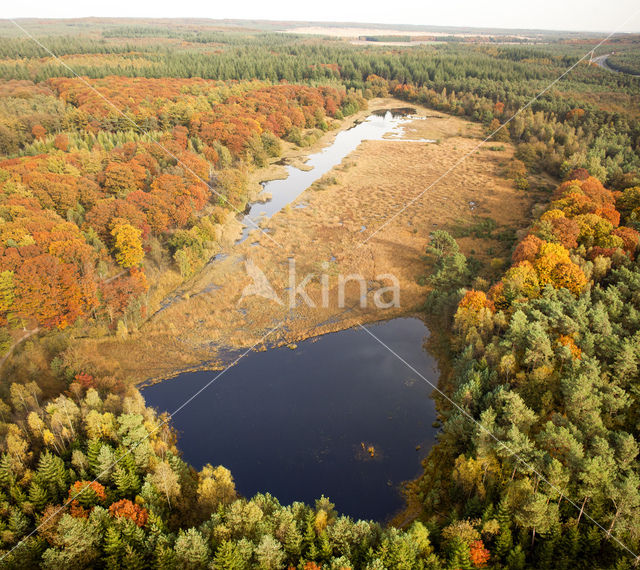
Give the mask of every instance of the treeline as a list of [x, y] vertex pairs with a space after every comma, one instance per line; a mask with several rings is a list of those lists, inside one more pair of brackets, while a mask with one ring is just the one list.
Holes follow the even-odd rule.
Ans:
[[[466, 521], [481, 532], [495, 568], [594, 568], [631, 568], [640, 543], [639, 405], [640, 321], [637, 304], [640, 276], [637, 257], [640, 223], [640, 185], [613, 193], [583, 170], [576, 170], [557, 189], [549, 206], [514, 250], [512, 267], [490, 289], [484, 280], [476, 280], [476, 289], [469, 288], [470, 271], [454, 240], [444, 232], [435, 232], [429, 252], [436, 263], [426, 310], [450, 315], [452, 327], [452, 369], [442, 384], [451, 399], [438, 402], [443, 425], [439, 441], [425, 464], [425, 474], [419, 485], [426, 516], [445, 525]], [[462, 552], [455, 568], [471, 568], [467, 552]]]
[[617, 71], [637, 76], [640, 76], [640, 55], [635, 51], [622, 51], [624, 52], [616, 53], [607, 58], [606, 62], [609, 66]]
[[244, 45], [262, 46], [266, 44], [271, 45], [280, 45], [289, 44], [299, 36], [293, 34], [271, 33], [261, 33], [253, 34], [234, 31], [212, 30], [170, 29], [163, 27], [141, 26], [123, 26], [104, 30], [101, 35], [105, 38], [137, 39], [142, 38], [161, 38], [178, 39], [185, 42], [205, 44]]
[[408, 35], [404, 36], [398, 35], [368, 35], [364, 36], [359, 36], [359, 40], [367, 41], [372, 42], [409, 42], [413, 39]]
[[[391, 81], [407, 82], [439, 89], [459, 89], [461, 83], [472, 89], [482, 86], [486, 90], [502, 85], [502, 89], [516, 93], [544, 87], [542, 81], [550, 82], [584, 54], [581, 47], [554, 44], [541, 47], [496, 46], [492, 45], [434, 45], [397, 48], [392, 51], [385, 47], [355, 46], [338, 41], [322, 40], [284, 34], [244, 34], [214, 31], [210, 42], [195, 43], [136, 42], [134, 38], [121, 42], [109, 42], [71, 38], [68, 46], [60, 45], [64, 38], [51, 38], [51, 50], [58, 55], [81, 54], [134, 53], [150, 63], [141, 74], [147, 77], [200, 77], [206, 79], [254, 79], [297, 82], [336, 79], [348, 82], [351, 87], [361, 87], [371, 73]], [[71, 72], [32, 42], [35, 48], [15, 44], [14, 39], [0, 40], [0, 53], [5, 54], [6, 61], [0, 62], [0, 78], [43, 80], [53, 77], [70, 76]], [[564, 84], [586, 83], [611, 86], [621, 89], [638, 87], [631, 78], [617, 77], [589, 68], [585, 65], [565, 80]], [[90, 66], [82, 66], [79, 61], [72, 67], [79, 73], [95, 78], [109, 74], [97, 58]], [[128, 76], [140, 75], [129, 69], [123, 69], [121, 74]], [[46, 58], [27, 66], [25, 59]], [[339, 72], [332, 72], [328, 66], [335, 64]]]
[[4, 83], [0, 100], [0, 147], [17, 157], [0, 161], [0, 319], [3, 344], [11, 341], [7, 330], [64, 328], [80, 320], [125, 334], [147, 315], [145, 268], [174, 266], [183, 278], [189, 277], [218, 249], [222, 223], [244, 209], [251, 194], [249, 170], [279, 156], [283, 139], [301, 146], [310, 144], [337, 119], [359, 110], [365, 103], [361, 97], [333, 88], [266, 84], [258, 82], [223, 83], [200, 80], [154, 80], [111, 77], [100, 81], [99, 90], [115, 105], [115, 109], [79, 79], [56, 79], [38, 85], [20, 80]]
[[[65, 387], [62, 394], [47, 400], [36, 382], [16, 383], [0, 388], [0, 431], [3, 441], [0, 456], [0, 568], [177, 568], [234, 570], [296, 568], [370, 568], [441, 569], [441, 560], [434, 552], [428, 527], [417, 521], [405, 532], [340, 515], [329, 500], [321, 496], [312, 507], [298, 502], [284, 506], [267, 493], [248, 498], [238, 497], [231, 474], [225, 467], [205, 465], [198, 473], [181, 459], [167, 418], [146, 407], [139, 392], [112, 379], [75, 371], [58, 364], [50, 370]], [[489, 555], [479, 537], [472, 546], [472, 557], [482, 563]], [[442, 543], [456, 546], [457, 526], [443, 531]]]
[[[632, 117], [586, 105], [579, 107], [575, 102], [556, 97], [540, 101], [535, 111], [530, 107], [521, 112], [517, 111], [528, 102], [523, 99], [509, 100], [494, 99], [466, 92], [449, 92], [398, 84], [390, 90], [394, 96], [419, 103], [450, 113], [467, 116], [484, 124], [488, 135], [494, 133], [492, 141], [512, 141], [517, 145], [516, 156], [530, 171], [545, 171], [557, 178], [564, 178], [575, 168], [585, 168], [614, 188], [619, 189], [638, 183], [640, 168], [640, 122]], [[391, 85], [377, 77], [369, 76], [368, 82], [375, 93], [386, 93]]]
[[[532, 97], [540, 92], [583, 55], [584, 46], [555, 44], [541, 46], [445, 45], [393, 49], [353, 46], [340, 42], [322, 42], [306, 38], [289, 38], [282, 34], [244, 34], [221, 32], [225, 38], [205, 48], [147, 43], [125, 52], [121, 44], [114, 44], [112, 54], [78, 52], [70, 64], [79, 73], [97, 79], [112, 74], [124, 77], [120, 86], [126, 89], [125, 77], [163, 78], [168, 77], [226, 80], [260, 80], [272, 83], [281, 82], [334, 85], [357, 91], [364, 98], [389, 94], [417, 101], [445, 111], [464, 115], [494, 127], [507, 120], [520, 108], [528, 104], [527, 110], [510, 122], [505, 129], [513, 142], [521, 143], [521, 159], [529, 167], [540, 168], [561, 177], [574, 168], [584, 167], [612, 187], [620, 186], [614, 178], [638, 169], [638, 149], [640, 145], [640, 126], [636, 115], [622, 111], [621, 106], [634, 106], [640, 90], [637, 79], [624, 74], [615, 74], [581, 63], [553, 89], [532, 102]], [[0, 61], [0, 77], [35, 80], [40, 87], [49, 79], [54, 83], [71, 73], [51, 58], [32, 58]], [[0, 126], [0, 148], [15, 148], [11, 144], [14, 128]], [[119, 101], [117, 88], [109, 89], [104, 79], [95, 84]], [[24, 103], [16, 99], [6, 114], [11, 117]], [[150, 130], [156, 128], [152, 112], [147, 115]]]
[[59, 56], [75, 54], [113, 54], [130, 52], [135, 49], [132, 44], [124, 44], [118, 45], [102, 39], [92, 39], [74, 36], [46, 36], [38, 38], [39, 43], [49, 49], [44, 48], [32, 39], [25, 37], [0, 38], [0, 57], [20, 62], [24, 64], [26, 60], [33, 58], [50, 58], [51, 55], [48, 50]]

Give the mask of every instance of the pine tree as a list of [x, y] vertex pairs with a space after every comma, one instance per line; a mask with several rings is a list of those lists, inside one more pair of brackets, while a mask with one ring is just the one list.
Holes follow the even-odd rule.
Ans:
[[455, 537], [451, 546], [451, 551], [449, 557], [449, 567], [462, 570], [472, 570], [473, 566], [470, 560], [470, 554], [468, 545], [458, 537]]
[[224, 541], [218, 549], [214, 557], [213, 566], [214, 570], [243, 570], [246, 568], [246, 564], [236, 546], [232, 541]]
[[119, 531], [115, 527], [111, 526], [107, 528], [105, 535], [103, 549], [106, 556], [105, 561], [107, 568], [114, 569], [121, 567], [121, 558], [124, 552], [125, 544]]
[[38, 510], [42, 510], [49, 501], [49, 495], [45, 489], [40, 484], [33, 480], [29, 489], [29, 501], [35, 505]]
[[46, 488], [51, 498], [55, 499], [59, 499], [68, 488], [68, 473], [65, 467], [64, 461], [59, 457], [46, 450], [41, 456], [38, 464], [37, 475], [39, 483]]

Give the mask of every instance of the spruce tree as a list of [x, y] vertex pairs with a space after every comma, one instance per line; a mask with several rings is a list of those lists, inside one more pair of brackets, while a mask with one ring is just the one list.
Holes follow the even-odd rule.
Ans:
[[301, 554], [303, 538], [294, 522], [288, 526], [284, 539], [284, 546], [285, 550], [292, 560], [297, 561], [297, 559]]
[[45, 488], [36, 481], [32, 481], [32, 482], [29, 488], [29, 501], [35, 505], [38, 510], [42, 510], [49, 501], [49, 495]]
[[451, 545], [451, 550], [449, 556], [449, 567], [451, 568], [463, 570], [472, 570], [473, 567], [470, 558], [470, 554], [468, 545], [458, 537], [455, 537]]
[[509, 570], [524, 570], [526, 562], [526, 557], [522, 547], [518, 544], [515, 548], [511, 550], [507, 556], [506, 561], [506, 568]]
[[513, 546], [513, 540], [511, 528], [511, 519], [505, 499], [499, 505], [497, 515], [497, 519], [500, 526], [500, 532], [496, 540], [495, 554], [499, 557], [504, 558]]
[[68, 473], [65, 467], [64, 461], [59, 457], [46, 450], [40, 457], [38, 465], [37, 474], [38, 482], [48, 491], [49, 495], [52, 499], [57, 500], [61, 498], [68, 488]]
[[99, 467], [98, 459], [102, 444], [101, 440], [97, 439], [93, 439], [89, 441], [87, 448], [87, 457], [89, 464], [90, 469], [94, 476], [96, 475]]
[[3, 487], [8, 489], [13, 483], [15, 481], [15, 477], [8, 454], [4, 453], [0, 461], [0, 483]]
[[154, 550], [154, 567], [160, 570], [174, 570], [177, 566], [177, 557], [174, 551], [167, 544], [159, 543]]
[[125, 547], [125, 543], [122, 539], [121, 533], [113, 526], [107, 528], [104, 539], [103, 549], [106, 556], [105, 561], [107, 568], [114, 569], [121, 567], [121, 558], [124, 552]]
[[332, 557], [333, 553], [333, 548], [325, 529], [320, 533], [319, 540], [319, 555], [322, 560], [328, 560]]
[[314, 514], [311, 510], [306, 517], [305, 528], [305, 532], [303, 536], [302, 546], [304, 557], [308, 560], [314, 561], [318, 559], [318, 552], [316, 544], [316, 533], [314, 523]]
[[213, 562], [213, 570], [243, 570], [246, 568], [246, 564], [236, 546], [232, 541], [224, 541], [216, 551]]

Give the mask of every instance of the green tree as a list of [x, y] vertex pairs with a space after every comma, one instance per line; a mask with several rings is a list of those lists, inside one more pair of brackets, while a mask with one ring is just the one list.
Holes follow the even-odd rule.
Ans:
[[196, 530], [196, 529], [192, 528], [185, 531], [180, 531], [174, 547], [177, 563], [181, 567], [191, 570], [197, 570], [206, 568], [210, 553], [209, 549], [203, 536]]
[[282, 567], [286, 557], [281, 545], [273, 536], [266, 534], [261, 540], [256, 548], [255, 552], [259, 567], [263, 570], [276, 570]]
[[224, 541], [220, 546], [216, 552], [213, 563], [213, 568], [216, 570], [245, 570], [249, 567], [240, 550], [234, 542], [230, 541]]

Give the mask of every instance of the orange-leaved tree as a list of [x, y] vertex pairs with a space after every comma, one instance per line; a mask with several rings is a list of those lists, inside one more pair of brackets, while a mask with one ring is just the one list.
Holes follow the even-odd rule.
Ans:
[[138, 505], [127, 499], [122, 499], [110, 505], [109, 512], [112, 516], [117, 518], [122, 517], [132, 520], [137, 526], [142, 527], [145, 525], [148, 519], [148, 510]]

